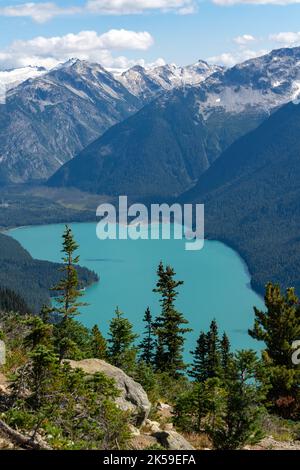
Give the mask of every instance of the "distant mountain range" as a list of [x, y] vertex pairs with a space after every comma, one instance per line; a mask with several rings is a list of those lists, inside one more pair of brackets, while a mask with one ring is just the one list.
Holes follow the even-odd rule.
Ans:
[[230, 69], [216, 71], [198, 85], [176, 88], [161, 95], [132, 116], [111, 128], [73, 159], [60, 168], [49, 181], [50, 186], [71, 186], [90, 192], [112, 195], [123, 194], [141, 197], [161, 197], [176, 196], [195, 185], [198, 179], [220, 155], [228, 147], [238, 138], [257, 127], [277, 109], [297, 96], [300, 89], [300, 48], [288, 49], [284, 48], [255, 59], [249, 60]]
[[197, 63], [188, 66], [182, 67], [172, 64], [168, 64], [160, 66], [145, 68], [138, 65], [133, 67], [119, 75], [114, 76], [133, 94], [138, 97], [144, 102], [148, 102], [163, 91], [169, 91], [175, 88], [186, 86], [192, 86], [200, 83], [215, 72], [223, 70], [221, 66], [211, 65], [200, 59]]
[[284, 48], [245, 62], [229, 69], [209, 65], [202, 61], [187, 67], [168, 65], [150, 68], [136, 66], [116, 77], [98, 64], [72, 59], [47, 73], [43, 70], [33, 72], [42, 75], [26, 80], [8, 91], [5, 104], [0, 105], [0, 184], [47, 180], [50, 175], [49, 186], [73, 186], [82, 190], [107, 195], [125, 194], [142, 197], [176, 197], [195, 185], [198, 179], [224, 151], [238, 138], [257, 127], [275, 110], [297, 96], [300, 90], [300, 48]]
[[[131, 69], [123, 75], [116, 77], [98, 64], [73, 59], [48, 72], [44, 69], [33, 67], [0, 72], [0, 84], [7, 89], [6, 102], [0, 105], [0, 183], [5, 184], [46, 179], [51, 175], [63, 164], [77, 154], [91, 142], [100, 136], [109, 128], [137, 111], [146, 103], [162, 92], [185, 83], [198, 83], [219, 68], [212, 67], [203, 62], [188, 67], [164, 66], [145, 69], [141, 67]], [[135, 79], [138, 73], [140, 78], [140, 89]]]
[[283, 286], [294, 286], [300, 289], [300, 239], [299, 235], [300, 219], [300, 105], [291, 103], [282, 107], [256, 129], [241, 138], [229, 147], [199, 180], [196, 186], [179, 198], [180, 202], [205, 202], [206, 235], [228, 242], [240, 252], [247, 263], [253, 276], [252, 281], [254, 286], [262, 290], [267, 280], [278, 282]]

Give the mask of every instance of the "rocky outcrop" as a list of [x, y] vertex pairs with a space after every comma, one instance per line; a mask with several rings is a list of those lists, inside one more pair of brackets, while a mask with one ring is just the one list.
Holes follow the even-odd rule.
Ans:
[[144, 423], [148, 416], [151, 408], [151, 404], [146, 393], [141, 385], [135, 381], [120, 369], [102, 360], [96, 359], [86, 359], [79, 361], [68, 361], [72, 368], [79, 368], [88, 374], [94, 374], [98, 372], [102, 373], [111, 378], [114, 379], [117, 387], [121, 391], [120, 395], [116, 400], [117, 405], [124, 411], [130, 411], [132, 417], [132, 421], [135, 426], [140, 426]]
[[[147, 440], [146, 438], [150, 437], [155, 439], [155, 445], [159, 444], [163, 448], [170, 450], [194, 450], [194, 447], [180, 434], [174, 430], [172, 422], [162, 423], [158, 421], [152, 421], [147, 418], [141, 432], [140, 437], [143, 437]], [[138, 441], [136, 438], [134, 441], [134, 446]]]
[[194, 450], [194, 447], [181, 435], [175, 431], [171, 430], [164, 430], [156, 432], [151, 435], [156, 438], [159, 443], [165, 448], [169, 450]]
[[272, 436], [267, 436], [258, 443], [254, 445], [248, 445], [244, 447], [244, 450], [277, 450], [275, 451], [284, 450], [292, 451], [290, 450], [300, 450], [300, 440], [296, 441], [290, 441], [292, 440], [285, 441], [281, 441], [277, 440]]

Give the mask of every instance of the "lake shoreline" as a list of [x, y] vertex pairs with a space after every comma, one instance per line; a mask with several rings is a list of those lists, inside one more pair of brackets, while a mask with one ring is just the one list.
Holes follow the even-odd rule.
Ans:
[[[222, 241], [210, 238], [206, 240], [205, 249], [191, 252], [185, 249], [184, 239], [156, 240], [110, 240], [100, 241], [96, 236], [96, 222], [88, 222], [72, 224], [73, 232], [80, 248], [79, 252], [81, 264], [99, 275], [101, 281], [88, 287], [84, 293], [85, 301], [88, 305], [81, 313], [80, 320], [85, 326], [90, 327], [97, 323], [106, 333], [109, 322], [117, 305], [121, 308], [140, 333], [142, 332], [142, 315], [148, 304], [156, 316], [159, 310], [158, 300], [152, 290], [155, 286], [157, 267], [161, 259], [165, 264], [173, 266], [179, 279], [184, 280], [184, 287], [180, 293], [178, 305], [179, 310], [186, 314], [193, 330], [188, 339], [187, 353], [192, 350], [200, 330], [207, 330], [212, 319], [216, 318], [222, 331], [228, 331], [236, 348], [241, 347], [253, 346], [246, 333], [253, 323], [253, 305], [262, 308], [262, 300], [255, 291], [251, 289], [249, 271], [244, 261], [236, 251]], [[65, 224], [42, 224], [35, 226], [17, 227], [7, 234], [19, 242], [34, 258], [57, 262], [60, 255], [60, 239]], [[115, 260], [123, 260], [116, 267]]]
[[[260, 286], [253, 282], [253, 273], [250, 267], [251, 263], [247, 259], [246, 254], [229, 239], [225, 237], [216, 237], [213, 233], [209, 234], [205, 238], [204, 242], [209, 241], [219, 242], [223, 244], [233, 250], [239, 257], [250, 280], [249, 283], [249, 288], [257, 294], [263, 299], [264, 293], [264, 286]], [[97, 224], [97, 220], [92, 220], [88, 221], [73, 221], [65, 223], [61, 222], [42, 223], [38, 224], [17, 225], [9, 228], [0, 228], [0, 233], [10, 236], [10, 232], [20, 229], [29, 228], [39, 227], [44, 226], [53, 226], [59, 224], [65, 225], [74, 224], [90, 224], [94, 223]]]

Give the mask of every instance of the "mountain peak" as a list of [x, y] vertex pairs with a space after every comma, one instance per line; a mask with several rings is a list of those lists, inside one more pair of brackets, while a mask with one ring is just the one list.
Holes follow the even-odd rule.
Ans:
[[173, 63], [148, 67], [144, 67], [140, 65], [135, 65], [117, 77], [128, 90], [133, 94], [146, 101], [153, 98], [159, 93], [163, 91], [169, 91], [175, 88], [179, 88], [185, 85], [197, 85], [206, 79], [209, 75], [223, 68], [216, 66], [211, 66], [204, 61], [199, 60], [197, 63], [189, 66], [179, 66]]
[[61, 64], [54, 69], [52, 70], [67, 69], [71, 69], [75, 70], [80, 73], [81, 72], [83, 72], [88, 69], [95, 69], [103, 71], [101, 72], [109, 73], [101, 64], [93, 62], [86, 60], [75, 58], [73, 58]]

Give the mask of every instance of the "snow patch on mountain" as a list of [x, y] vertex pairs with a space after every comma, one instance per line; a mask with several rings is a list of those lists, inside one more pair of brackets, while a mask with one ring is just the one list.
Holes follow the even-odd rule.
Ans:
[[144, 67], [137, 65], [129, 69], [121, 74], [117, 74], [116, 77], [130, 92], [136, 96], [141, 97], [147, 100], [153, 97], [163, 91], [169, 91], [175, 88], [186, 86], [191, 86], [198, 85], [215, 72], [219, 72], [224, 69], [220, 66], [210, 65], [204, 61], [199, 60], [197, 63], [186, 66], [178, 66], [175, 64], [169, 64], [151, 67]]
[[257, 58], [248, 60], [229, 69], [223, 70], [211, 75], [203, 82], [199, 86], [199, 98], [197, 99], [196, 106], [197, 111], [206, 119], [218, 108], [229, 113], [241, 113], [246, 110], [252, 108], [259, 108], [268, 114], [274, 109], [300, 97], [300, 47], [288, 49], [286, 48], [273, 51], [270, 53]]
[[28, 67], [19, 68], [10, 70], [0, 71], [0, 86], [4, 87], [8, 90], [13, 88], [17, 86], [21, 83], [31, 78], [35, 78], [43, 75], [49, 72], [45, 68], [41, 67], [37, 67], [27, 66]]

